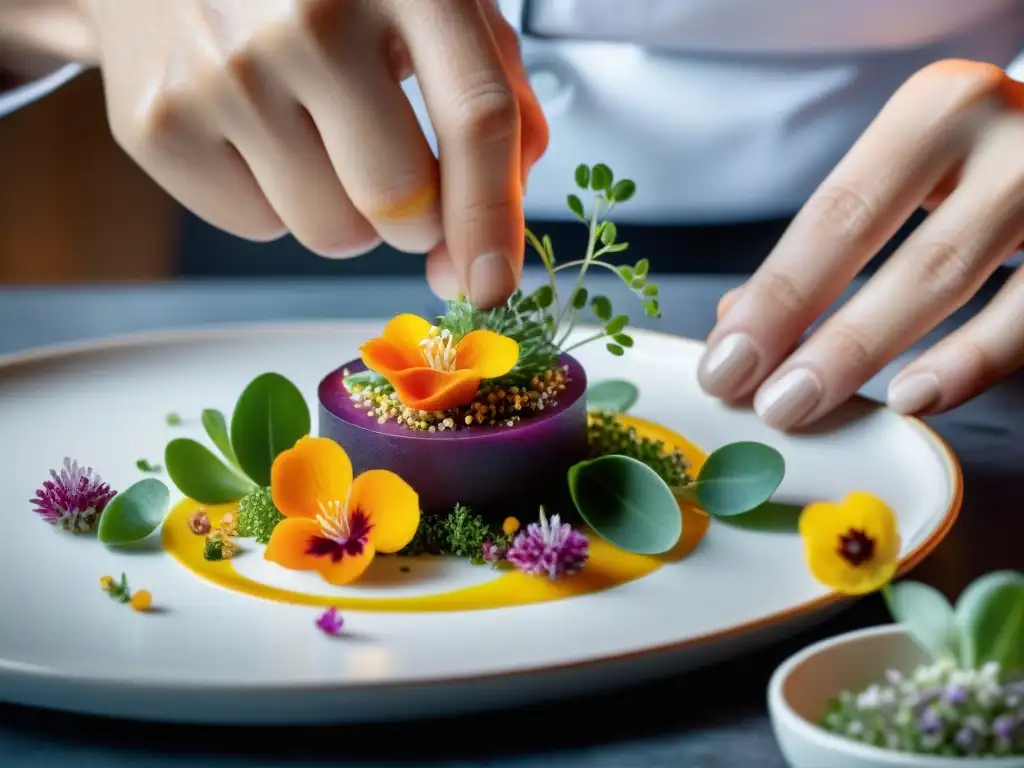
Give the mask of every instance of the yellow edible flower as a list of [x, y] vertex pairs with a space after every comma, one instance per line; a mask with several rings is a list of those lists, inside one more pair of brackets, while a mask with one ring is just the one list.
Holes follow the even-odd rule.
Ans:
[[509, 516], [505, 519], [502, 527], [503, 531], [506, 536], [511, 536], [519, 530], [520, 526], [520, 522], [514, 517]]
[[109, 591], [113, 589], [115, 583], [113, 578], [108, 575], [101, 577], [100, 582], [101, 588], [105, 591]]
[[152, 604], [152, 597], [150, 592], [146, 590], [140, 590], [133, 594], [130, 600], [130, 604], [131, 608], [137, 611], [144, 612], [149, 610]]
[[802, 511], [799, 526], [809, 567], [816, 580], [844, 595], [863, 595], [884, 587], [895, 575], [901, 542], [895, 513], [884, 501], [866, 492], [854, 491], [839, 502], [817, 502], [809, 505]]

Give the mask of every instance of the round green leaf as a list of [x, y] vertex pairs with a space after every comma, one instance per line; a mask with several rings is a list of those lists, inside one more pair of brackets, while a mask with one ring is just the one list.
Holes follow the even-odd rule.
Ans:
[[729, 516], [741, 514], [754, 509], [769, 499], [781, 483], [785, 473], [785, 463], [781, 454], [769, 446], [754, 442], [737, 442], [722, 447], [712, 453], [705, 462], [694, 485], [698, 501], [702, 508], [713, 516]]
[[642, 292], [645, 297], [654, 297], [658, 295], [659, 289], [657, 285], [652, 283], [647, 283], [643, 288]]
[[546, 309], [552, 305], [554, 299], [553, 288], [549, 285], [543, 285], [534, 292], [534, 299], [537, 307], [541, 309]]
[[621, 277], [625, 282], [630, 282], [634, 279], [635, 275], [633, 268], [629, 266], [621, 266], [618, 271]]
[[114, 497], [107, 506], [100, 517], [98, 529], [98, 537], [101, 542], [112, 545], [124, 545], [140, 541], [148, 536], [159, 527], [168, 514], [170, 503], [170, 493], [166, 485], [158, 479], [148, 478], [136, 483]]
[[617, 229], [613, 222], [607, 221], [602, 225], [601, 236], [601, 240], [604, 245], [609, 246], [614, 244], [617, 236]]
[[638, 276], [646, 276], [648, 273], [650, 264], [648, 259], [641, 259], [634, 265], [635, 274]]
[[620, 455], [609, 455], [574, 465], [568, 472], [570, 494], [578, 512], [594, 533], [620, 549], [637, 554], [661, 554], [674, 548], [682, 533], [682, 515], [671, 489], [650, 467], [635, 459]]
[[577, 186], [583, 189], [587, 189], [590, 181], [590, 168], [585, 164], [580, 164], [575, 171], [575, 179]]
[[622, 203], [627, 201], [632, 198], [636, 190], [635, 182], [629, 179], [623, 179], [614, 184], [611, 191], [611, 197], [617, 202]]
[[618, 334], [625, 328], [629, 321], [628, 315], [618, 315], [608, 322], [604, 329], [607, 334], [612, 335]]
[[1009, 571], [997, 571], [977, 579], [962, 594], [956, 605], [955, 614], [961, 637], [961, 663], [968, 668], [977, 668], [988, 662], [999, 662], [1006, 673], [1024, 670], [1024, 573]]
[[255, 487], [253, 483], [227, 467], [206, 447], [192, 439], [180, 438], [172, 441], [166, 446], [164, 463], [169, 476], [179, 491], [189, 498], [204, 504], [221, 504], [239, 500]]
[[639, 389], [633, 384], [624, 380], [606, 380], [594, 383], [587, 388], [586, 396], [588, 410], [621, 413], [627, 412], [637, 401], [639, 397]]
[[633, 337], [627, 334], [622, 333], [614, 335], [614, 341], [623, 347], [630, 348], [634, 346], [634, 341]]
[[293, 447], [299, 439], [309, 434], [311, 425], [309, 409], [299, 389], [286, 378], [276, 373], [265, 373], [254, 380], [247, 386], [237, 403], [231, 421], [231, 442], [242, 469], [251, 480], [262, 487], [270, 486], [271, 465], [280, 453]]
[[591, 298], [591, 307], [594, 314], [600, 321], [607, 321], [611, 319], [612, 315], [612, 306], [610, 301], [606, 296], [598, 295]]
[[612, 185], [614, 178], [611, 169], [606, 165], [602, 163], [595, 164], [591, 171], [591, 189], [598, 192], [608, 190]]
[[567, 201], [570, 211], [580, 218], [585, 218], [585, 214], [583, 204], [579, 197], [575, 194], [571, 194], [567, 197]]
[[586, 306], [588, 295], [587, 289], [582, 287], [574, 293], [572, 304], [575, 309], [580, 310]]
[[201, 421], [206, 432], [214, 444], [221, 452], [225, 459], [233, 465], [238, 468], [238, 461], [231, 444], [225, 417], [220, 411], [213, 409], [207, 409], [202, 412]]
[[625, 351], [622, 347], [617, 344], [611, 343], [607, 343], [606, 347], [609, 352], [615, 356], [620, 357], [624, 355]]
[[932, 587], [918, 582], [904, 581], [895, 584], [883, 591], [890, 613], [895, 621], [903, 626], [921, 647], [937, 658], [946, 657], [956, 659], [959, 651], [959, 635], [953, 607], [942, 593]]

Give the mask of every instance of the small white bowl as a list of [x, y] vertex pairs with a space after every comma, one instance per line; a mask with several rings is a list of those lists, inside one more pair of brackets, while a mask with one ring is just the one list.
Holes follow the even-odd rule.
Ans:
[[825, 711], [829, 700], [843, 690], [861, 690], [874, 683], [883, 681], [886, 669], [895, 669], [907, 674], [929, 659], [899, 625], [885, 625], [842, 635], [817, 643], [792, 656], [775, 671], [769, 684], [768, 699], [769, 711], [776, 738], [788, 764], [794, 768], [1024, 768], [1024, 757], [990, 758], [944, 758], [906, 754], [866, 745], [829, 733], [816, 724]]

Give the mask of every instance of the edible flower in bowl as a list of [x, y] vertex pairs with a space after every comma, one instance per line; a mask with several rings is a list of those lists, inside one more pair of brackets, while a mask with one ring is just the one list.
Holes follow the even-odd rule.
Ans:
[[490, 330], [474, 330], [457, 339], [447, 330], [440, 330], [425, 319], [411, 314], [400, 314], [387, 324], [381, 337], [366, 342], [361, 348], [362, 360], [367, 367], [384, 377], [394, 388], [400, 402], [409, 408], [426, 411], [446, 411], [472, 402], [477, 395], [482, 380], [500, 377], [512, 370], [519, 358], [519, 344], [514, 340]]
[[343, 585], [361, 577], [377, 553], [396, 553], [413, 539], [420, 521], [419, 498], [415, 491], [396, 474], [385, 470], [370, 470], [354, 478], [351, 461], [341, 446], [328, 438], [300, 438], [294, 447], [281, 453], [274, 461], [271, 471], [271, 493], [275, 505], [285, 518], [274, 529], [265, 551], [265, 558], [288, 569], [304, 571], [315, 570], [330, 584]]

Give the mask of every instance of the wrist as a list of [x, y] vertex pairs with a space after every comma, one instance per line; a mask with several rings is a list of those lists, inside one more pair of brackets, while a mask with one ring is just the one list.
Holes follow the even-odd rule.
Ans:
[[27, 81], [49, 74], [63, 64], [71, 62], [92, 63], [96, 61], [95, 43], [92, 32], [78, 0], [0, 0], [0, 70], [5, 70], [15, 78]]

